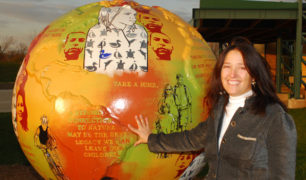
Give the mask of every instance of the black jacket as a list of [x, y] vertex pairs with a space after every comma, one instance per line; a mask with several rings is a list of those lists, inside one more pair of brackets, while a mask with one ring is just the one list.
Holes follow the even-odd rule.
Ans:
[[148, 145], [151, 152], [172, 152], [195, 151], [205, 148], [206, 157], [210, 168], [206, 179], [218, 179], [222, 180], [239, 179], [256, 179], [261, 180], [268, 179], [277, 180], [275, 179], [293, 180], [295, 177], [296, 151], [296, 140], [297, 136], [294, 122], [290, 115], [285, 112], [279, 104], [268, 105], [264, 115], [255, 114], [251, 112], [251, 107], [252, 97], [246, 100], [245, 106], [236, 111], [227, 130], [224, 135], [219, 152], [217, 145], [218, 126], [223, 118], [224, 99], [221, 99], [214, 110], [214, 118], [210, 117], [205, 121], [201, 123], [193, 129], [179, 133], [167, 134], [152, 134], [149, 136]]

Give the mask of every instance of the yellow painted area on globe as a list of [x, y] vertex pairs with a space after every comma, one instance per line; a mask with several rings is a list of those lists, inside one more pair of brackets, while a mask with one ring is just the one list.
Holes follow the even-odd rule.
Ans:
[[34, 39], [20, 69], [15, 83], [12, 109], [14, 129], [20, 145], [28, 160], [44, 179], [178, 179], [192, 160], [196, 157], [197, 153], [174, 154], [164, 153], [157, 154], [149, 152], [147, 145], [132, 146], [138, 137], [127, 128], [128, 123], [137, 127], [134, 117], [141, 114], [149, 118], [149, 122], [153, 132], [161, 132], [165, 133], [180, 132], [192, 128], [205, 119], [207, 113], [203, 104], [209, 77], [215, 62], [215, 57], [207, 44], [195, 29], [175, 15], [164, 9], [156, 6], [150, 7], [141, 5], [132, 1], [121, 1], [103, 1], [86, 5], [75, 9], [51, 23]]

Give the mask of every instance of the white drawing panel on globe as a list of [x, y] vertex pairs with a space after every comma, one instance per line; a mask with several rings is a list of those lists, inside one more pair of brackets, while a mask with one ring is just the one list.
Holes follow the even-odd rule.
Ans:
[[117, 72], [148, 72], [148, 50], [147, 52], [148, 40], [147, 33], [144, 28], [136, 23], [136, 11], [127, 5], [122, 6], [110, 7], [108, 8], [102, 7], [99, 14], [99, 23], [92, 27], [88, 32], [86, 40], [84, 63], [84, 68], [88, 71], [112, 75]]

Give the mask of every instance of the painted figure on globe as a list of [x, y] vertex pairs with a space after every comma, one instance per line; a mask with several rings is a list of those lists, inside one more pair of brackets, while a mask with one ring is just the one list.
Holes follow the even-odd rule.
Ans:
[[26, 103], [25, 90], [25, 86], [27, 82], [28, 76], [28, 74], [26, 68], [29, 61], [31, 51], [44, 32], [50, 27], [48, 25], [33, 41], [30, 45], [28, 49], [28, 53], [25, 57], [17, 75], [17, 78], [15, 83], [13, 95], [12, 100], [13, 98], [12, 105], [12, 109], [13, 115], [12, 113], [14, 131], [17, 137], [18, 137], [18, 132], [17, 128], [19, 127], [18, 122], [20, 122], [23, 131], [27, 132], [28, 130], [28, 113]]
[[[174, 86], [174, 89], [171, 84], [167, 83], [164, 88], [162, 96], [158, 104], [157, 120], [155, 122], [155, 130], [158, 134], [162, 132], [166, 134], [183, 131], [188, 129], [188, 125], [192, 123], [192, 115], [191, 110], [192, 98], [189, 89], [183, 82], [183, 77], [181, 74], [177, 74], [176, 77], [177, 82]], [[167, 158], [171, 155], [167, 153], [158, 153], [156, 158]]]
[[117, 6], [106, 8], [107, 7], [102, 7], [99, 13], [99, 23], [92, 27], [88, 32], [86, 42], [84, 64], [84, 68], [89, 71], [99, 73], [112, 74], [116, 71], [133, 72], [147, 72], [148, 68], [147, 45], [147, 33], [144, 28], [136, 23], [136, 11], [128, 5], [124, 5], [122, 6]]
[[182, 74], [178, 74], [176, 75], [177, 83], [174, 87], [174, 92], [176, 99], [177, 97], [176, 102], [178, 102], [178, 111], [179, 115], [178, 119], [179, 123], [178, 124], [178, 128], [182, 130], [185, 130], [192, 121], [192, 111], [191, 113], [192, 107], [192, 99], [191, 94], [189, 89], [183, 82], [184, 80]]
[[64, 47], [64, 53], [67, 61], [68, 60], [77, 60], [82, 52], [84, 48], [83, 46], [85, 41], [86, 36], [84, 32], [72, 32], [67, 35]]
[[158, 32], [154, 32], [150, 34], [150, 45], [156, 56], [156, 59], [159, 60], [171, 60], [171, 56], [173, 49], [174, 49], [170, 39], [169, 36], [163, 33]]
[[[158, 112], [157, 119], [155, 122], [155, 128], [158, 133], [162, 132], [167, 134], [170, 133], [175, 132], [179, 129], [177, 129], [178, 111], [177, 106], [175, 100], [176, 98], [174, 97], [173, 90], [172, 86], [170, 84], [166, 84], [164, 89], [163, 92], [162, 97], [159, 101], [158, 106]], [[158, 153], [157, 158], [168, 158], [170, 155], [167, 153]]]
[[181, 74], [177, 74], [176, 77], [177, 83], [173, 86], [168, 83], [166, 84], [161, 98], [158, 104], [158, 112], [157, 119], [155, 122], [155, 128], [158, 133], [162, 132], [167, 134], [169, 133], [183, 131], [187, 129], [192, 122], [192, 99], [191, 94], [189, 89], [183, 82], [183, 77]]
[[161, 32], [162, 27], [163, 25], [161, 21], [157, 16], [147, 13], [139, 13], [139, 21], [145, 26], [148, 31], [153, 32]]
[[23, 63], [20, 69], [19, 74], [16, 85], [15, 89], [17, 93], [16, 94], [14, 102], [15, 102], [15, 113], [14, 115], [15, 117], [13, 121], [14, 125], [14, 130], [17, 136], [19, 136], [18, 135], [17, 131], [16, 131], [20, 124], [23, 131], [28, 131], [28, 114], [26, 105], [25, 94], [25, 90], [24, 90], [26, 82], [28, 77], [24, 63]]
[[155, 123], [158, 123], [157, 127], [158, 127], [157, 131], [160, 132], [169, 133], [174, 132], [176, 131], [178, 114], [178, 109], [175, 100], [178, 99], [174, 97], [173, 90], [172, 86], [170, 84], [166, 84], [162, 97], [159, 102], [158, 107], [158, 114], [159, 112], [158, 121]]
[[25, 104], [25, 93], [23, 88], [21, 89], [19, 89], [18, 93], [17, 91], [16, 102], [16, 117], [17, 127], [19, 122], [21, 126], [24, 131], [28, 131], [28, 124], [27, 117], [28, 113], [27, 112], [27, 108]]
[[177, 175], [173, 178], [177, 178], [181, 176], [187, 168], [190, 163], [192, 162], [196, 155], [197, 154], [187, 153], [181, 153], [178, 157], [175, 163], [176, 171], [177, 169]]
[[50, 168], [57, 179], [64, 180], [69, 179], [64, 175], [62, 166], [58, 157], [56, 148], [56, 142], [54, 138], [50, 135], [48, 124], [48, 120], [47, 116], [43, 115], [40, 119], [42, 124], [38, 127], [34, 136], [34, 144], [40, 149], [41, 149], [48, 163]]
[[207, 160], [205, 158], [205, 152], [203, 152], [196, 156], [186, 169], [185, 169], [183, 174], [181, 175], [179, 180], [187, 180], [192, 179], [202, 171], [203, 171], [204, 166], [207, 164]]

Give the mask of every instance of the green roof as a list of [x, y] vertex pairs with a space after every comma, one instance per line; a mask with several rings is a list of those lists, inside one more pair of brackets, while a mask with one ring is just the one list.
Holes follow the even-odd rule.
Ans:
[[203, 9], [297, 9], [298, 7], [298, 3], [296, 2], [269, 2], [265, 1], [239, 0], [200, 0], [200, 8]]

